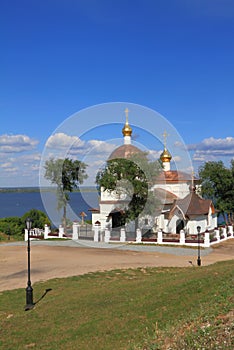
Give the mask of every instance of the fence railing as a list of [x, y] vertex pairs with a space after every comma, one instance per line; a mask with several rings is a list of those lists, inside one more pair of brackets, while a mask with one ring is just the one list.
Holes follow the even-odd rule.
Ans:
[[[100, 225], [94, 225], [94, 226], [86, 224], [82, 225], [76, 222], [74, 222], [72, 227], [67, 228], [65, 232], [61, 224], [56, 232], [52, 232], [47, 224], [44, 229], [45, 230], [37, 229], [30, 230], [30, 239], [41, 239], [58, 238], [78, 240], [92, 240], [96, 242], [104, 242], [108, 243], [115, 242], [130, 243], [155, 244], [166, 245], [164, 244], [194, 246], [198, 244], [205, 247], [210, 247], [210, 246], [234, 237], [233, 229], [232, 225], [217, 228], [211, 231], [206, 230], [205, 232], [201, 232], [199, 236], [196, 234], [191, 235], [187, 234], [182, 229], [179, 234], [164, 233], [161, 229], [157, 233], [149, 231], [145, 232], [139, 229], [134, 232], [126, 231], [124, 227], [117, 229], [112, 229], [106, 228], [105, 230], [101, 230]], [[28, 240], [28, 233], [25, 229], [25, 240]]]

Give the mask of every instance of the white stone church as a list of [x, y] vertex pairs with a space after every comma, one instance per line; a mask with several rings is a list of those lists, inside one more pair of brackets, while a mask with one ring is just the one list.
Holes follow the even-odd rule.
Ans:
[[[193, 175], [175, 170], [171, 170], [171, 163], [172, 157], [166, 146], [166, 133], [165, 140], [164, 149], [160, 157], [163, 166], [163, 170], [157, 178], [151, 189], [157, 198], [160, 198], [162, 203], [160, 210], [154, 218], [145, 212], [140, 215], [139, 222], [139, 228], [144, 232], [150, 229], [152, 233], [160, 230], [165, 233], [170, 233], [174, 234], [179, 233], [182, 229], [187, 234], [193, 235], [197, 233], [197, 226], [201, 226], [201, 232], [214, 230], [217, 226], [217, 215], [212, 200], [204, 199], [196, 192], [199, 187], [199, 180], [195, 179]], [[99, 208], [92, 210], [92, 225], [98, 224], [103, 231], [106, 228], [114, 229], [119, 221], [119, 217], [130, 199], [124, 194], [117, 190], [112, 192], [101, 190]], [[141, 152], [138, 148], [131, 144], [132, 129], [128, 121], [128, 112], [127, 110], [125, 124], [122, 130], [123, 136], [123, 145], [114, 150], [108, 159], [127, 158], [133, 154]], [[132, 222], [125, 225], [126, 232], [135, 231], [135, 223]]]

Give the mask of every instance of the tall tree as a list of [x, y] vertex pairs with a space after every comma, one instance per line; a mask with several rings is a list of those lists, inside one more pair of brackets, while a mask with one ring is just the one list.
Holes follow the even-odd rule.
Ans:
[[66, 230], [67, 213], [66, 208], [67, 210], [67, 204], [70, 198], [68, 193], [73, 191], [78, 185], [83, 183], [84, 179], [88, 178], [87, 177], [86, 170], [86, 164], [78, 160], [73, 160], [68, 158], [62, 159], [56, 159], [52, 158], [47, 160], [45, 164], [45, 178], [49, 180], [53, 184], [57, 185], [57, 196], [58, 202], [57, 209], [59, 210], [63, 208], [63, 215], [62, 222]]
[[127, 206], [123, 208], [123, 213], [121, 223], [135, 220], [136, 228], [138, 225], [138, 220], [139, 216], [147, 206], [147, 214], [154, 214], [159, 203], [153, 195], [150, 189], [154, 179], [158, 175], [160, 170], [162, 167], [159, 161], [150, 162], [147, 157], [147, 153], [135, 154], [128, 158], [123, 158], [108, 160], [104, 169], [99, 172], [96, 177], [96, 182], [100, 191], [101, 188], [110, 192], [110, 193], [114, 191], [121, 196], [125, 195], [127, 197], [131, 199]]
[[234, 210], [234, 161], [231, 162], [231, 169], [225, 167], [222, 161], [214, 162], [205, 162], [205, 164], [199, 168], [199, 176], [201, 180], [201, 187], [202, 195], [206, 198], [211, 198], [215, 206], [220, 212], [223, 216], [225, 222], [227, 222], [225, 214], [226, 212], [231, 217]]
[[33, 228], [39, 228], [43, 229], [45, 224], [46, 224], [50, 225], [50, 221], [48, 217], [43, 211], [35, 209], [31, 209], [23, 215], [21, 219], [25, 229], [25, 223], [28, 217], [29, 218], [32, 220], [32, 224]]

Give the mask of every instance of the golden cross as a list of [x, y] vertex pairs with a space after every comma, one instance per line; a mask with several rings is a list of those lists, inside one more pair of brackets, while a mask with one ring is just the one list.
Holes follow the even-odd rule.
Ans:
[[126, 124], [128, 124], [128, 115], [129, 111], [127, 107], [125, 110], [126, 120]]
[[165, 130], [162, 136], [164, 137], [164, 147], [166, 148], [167, 137], [170, 135], [165, 131], [167, 130]]

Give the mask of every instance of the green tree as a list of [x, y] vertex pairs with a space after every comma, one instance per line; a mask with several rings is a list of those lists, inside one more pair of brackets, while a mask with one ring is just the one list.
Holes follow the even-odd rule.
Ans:
[[123, 213], [120, 224], [134, 220], [137, 228], [139, 215], [147, 208], [147, 214], [152, 214], [156, 212], [159, 202], [150, 190], [155, 178], [159, 173], [162, 168], [161, 163], [158, 161], [150, 162], [147, 157], [147, 153], [143, 153], [135, 154], [128, 158], [120, 158], [108, 160], [104, 169], [98, 172], [96, 177], [96, 181], [99, 191], [102, 188], [110, 192], [115, 191], [117, 195], [126, 195], [130, 200], [127, 207], [123, 207]]
[[22, 235], [24, 227], [22, 221], [23, 220], [19, 217], [8, 217], [6, 218], [1, 218], [0, 221], [0, 232], [4, 233], [10, 236], [15, 236], [22, 237]]
[[21, 220], [25, 229], [25, 223], [28, 217], [32, 220], [32, 227], [34, 228], [38, 228], [43, 229], [45, 225], [45, 224], [50, 225], [50, 221], [47, 215], [42, 211], [35, 209], [31, 209], [31, 210], [27, 212], [22, 216]]
[[214, 162], [205, 162], [205, 164], [199, 168], [199, 176], [201, 180], [201, 189], [202, 195], [206, 198], [211, 198], [215, 206], [220, 212], [221, 215], [223, 215], [224, 220], [227, 224], [225, 213], [229, 214], [230, 220], [233, 215], [234, 209], [234, 161], [231, 162], [231, 169], [225, 167], [222, 161]]
[[49, 180], [53, 184], [57, 185], [57, 201], [58, 199], [57, 207], [58, 211], [63, 208], [63, 217], [62, 219], [64, 228], [66, 229], [67, 214], [66, 212], [67, 204], [69, 200], [69, 192], [71, 192], [78, 187], [78, 184], [82, 184], [87, 177], [86, 170], [86, 164], [78, 160], [73, 161], [73, 160], [68, 158], [62, 159], [56, 159], [52, 158], [47, 160], [45, 164], [45, 178]]

